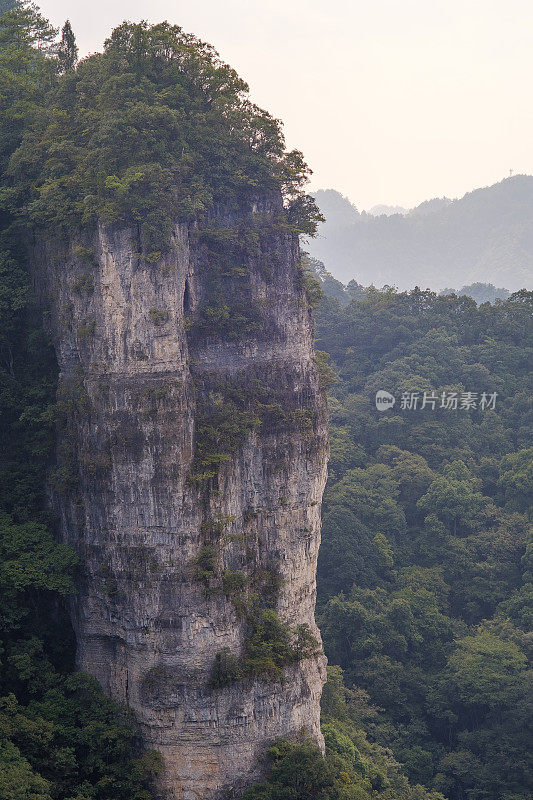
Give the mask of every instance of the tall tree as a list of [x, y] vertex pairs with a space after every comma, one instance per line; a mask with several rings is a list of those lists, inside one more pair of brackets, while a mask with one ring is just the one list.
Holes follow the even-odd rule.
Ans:
[[62, 29], [62, 36], [58, 51], [58, 59], [61, 71], [66, 72], [72, 70], [76, 65], [78, 58], [78, 49], [74, 33], [69, 20], [67, 19]]

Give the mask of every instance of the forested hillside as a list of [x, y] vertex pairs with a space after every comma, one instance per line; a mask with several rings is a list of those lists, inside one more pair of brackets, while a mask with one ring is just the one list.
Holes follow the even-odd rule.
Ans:
[[525, 287], [531, 290], [533, 277], [533, 176], [516, 175], [490, 187], [478, 189], [457, 200], [436, 199], [423, 203], [408, 213], [376, 216], [359, 212], [348, 200], [333, 190], [319, 191], [314, 196], [327, 221], [320, 225], [318, 238], [309, 244], [311, 255], [324, 262], [335, 277], [345, 283], [353, 279], [364, 285], [393, 285], [405, 290], [417, 285], [437, 290], [485, 281], [515, 291]]
[[[372, 706], [364, 727], [372, 740], [390, 748], [413, 782], [438, 789], [451, 800], [479, 797], [489, 800], [526, 800], [533, 791], [529, 749], [531, 741], [531, 647], [533, 546], [530, 527], [533, 478], [531, 356], [532, 293], [519, 292], [503, 303], [478, 305], [469, 297], [439, 296], [428, 291], [360, 290], [360, 298], [341, 308], [336, 299], [340, 287], [326, 275], [324, 287], [329, 294], [317, 310], [317, 347], [327, 355], [338, 382], [330, 388], [331, 440], [330, 476], [325, 498], [318, 582], [320, 625], [329, 661], [342, 667], [347, 687], [359, 694], [366, 692]], [[386, 390], [397, 398], [394, 407], [378, 412], [374, 401], [377, 390]], [[422, 408], [424, 395], [437, 398]], [[491, 409], [483, 395], [495, 398]], [[462, 403], [469, 396], [475, 408]], [[441, 408], [443, 392], [448, 408]]]

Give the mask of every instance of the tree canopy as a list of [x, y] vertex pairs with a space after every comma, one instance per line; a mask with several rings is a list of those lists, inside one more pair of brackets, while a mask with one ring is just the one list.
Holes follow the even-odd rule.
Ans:
[[[140, 227], [148, 255], [164, 250], [176, 222], [203, 218], [215, 208], [250, 211], [258, 193], [281, 192], [285, 202], [286, 223], [298, 231], [312, 233], [320, 216], [313, 201], [302, 191], [309, 173], [300, 151], [286, 152], [280, 122], [250, 101], [246, 84], [231, 67], [221, 61], [213, 47], [167, 22], [155, 25], [124, 23], [113, 31], [102, 52], [82, 60], [74, 71], [77, 49], [69, 22], [65, 24], [55, 63], [56, 78], [45, 95], [40, 112], [25, 129], [21, 145], [11, 156], [7, 174], [28, 219], [57, 233], [99, 221]], [[7, 30], [10, 18], [8, 14], [3, 23]]]
[[[376, 711], [365, 728], [381, 746], [390, 747], [411, 781], [454, 800], [480, 796], [488, 800], [527, 800], [533, 787], [529, 748], [530, 645], [532, 584], [531, 559], [531, 514], [533, 455], [531, 447], [531, 293], [520, 291], [505, 301], [478, 305], [467, 296], [439, 296], [431, 292], [357, 287], [350, 302], [322, 266], [317, 272], [326, 295], [317, 311], [317, 346], [328, 354], [337, 379], [329, 398], [331, 439], [330, 477], [324, 500], [323, 534], [318, 573], [319, 621], [329, 662], [342, 666], [349, 691], [366, 691]], [[497, 392], [496, 406], [490, 409], [400, 408], [401, 392], [477, 392]], [[394, 408], [379, 413], [373, 399], [380, 388], [398, 398]]]

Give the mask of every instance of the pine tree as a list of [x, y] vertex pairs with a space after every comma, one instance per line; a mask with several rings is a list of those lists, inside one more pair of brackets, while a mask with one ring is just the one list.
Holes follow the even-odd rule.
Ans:
[[74, 33], [68, 18], [63, 27], [61, 40], [58, 51], [58, 58], [61, 72], [66, 72], [72, 70], [76, 65], [78, 58], [78, 49]]

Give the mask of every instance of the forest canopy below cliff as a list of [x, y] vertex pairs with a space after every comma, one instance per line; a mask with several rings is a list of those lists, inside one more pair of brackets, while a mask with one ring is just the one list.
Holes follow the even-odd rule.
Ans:
[[[533, 585], [531, 528], [533, 488], [531, 379], [533, 294], [521, 290], [505, 301], [478, 305], [470, 298], [415, 290], [408, 292], [359, 288], [359, 298], [341, 306], [336, 299], [340, 287], [322, 271], [326, 295], [317, 311], [317, 344], [338, 379], [329, 391], [331, 456], [323, 513], [323, 534], [318, 573], [318, 619], [330, 663], [340, 665], [349, 690], [368, 693], [363, 726], [372, 741], [390, 748], [412, 782], [438, 790], [451, 800], [480, 797], [490, 800], [526, 800], [533, 791], [531, 763], [531, 644]], [[374, 400], [379, 389], [393, 394], [397, 403], [386, 411], [378, 411]], [[495, 396], [494, 408], [482, 403], [483, 394]], [[438, 398], [423, 407], [424, 394]], [[459, 400], [443, 408], [442, 397]], [[460, 407], [463, 396], [473, 401]]]

